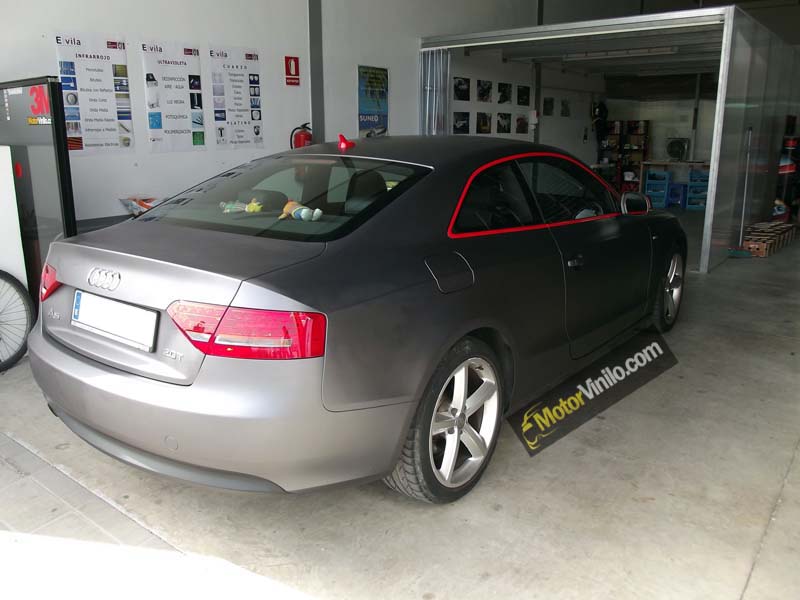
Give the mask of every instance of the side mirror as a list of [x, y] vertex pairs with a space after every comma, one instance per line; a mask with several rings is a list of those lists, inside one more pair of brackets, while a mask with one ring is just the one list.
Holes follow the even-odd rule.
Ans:
[[645, 195], [638, 192], [627, 192], [622, 195], [621, 204], [621, 209], [623, 214], [641, 214], [649, 212], [652, 208], [649, 198]]

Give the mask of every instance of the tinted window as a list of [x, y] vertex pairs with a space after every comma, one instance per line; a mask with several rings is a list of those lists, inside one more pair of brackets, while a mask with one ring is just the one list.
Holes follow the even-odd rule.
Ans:
[[552, 157], [542, 157], [522, 160], [518, 162], [524, 178], [531, 190], [546, 222], [551, 223], [588, 218], [616, 212], [616, 207], [608, 191], [602, 183], [579, 166], [566, 160]]
[[471, 183], [458, 214], [454, 228], [454, 233], [462, 233], [512, 228], [540, 223], [540, 219], [535, 218], [528, 199], [512, 162], [507, 162], [485, 170], [478, 174]]
[[344, 235], [368, 219], [389, 202], [404, 192], [430, 169], [374, 159], [304, 155], [259, 159], [227, 171], [184, 192], [143, 214], [140, 219], [249, 235], [299, 240], [322, 241]]

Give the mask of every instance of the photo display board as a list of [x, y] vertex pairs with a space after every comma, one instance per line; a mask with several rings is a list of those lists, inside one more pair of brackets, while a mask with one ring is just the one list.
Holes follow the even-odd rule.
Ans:
[[68, 147], [70, 151], [79, 154], [129, 150], [134, 144], [126, 46], [125, 41], [107, 36], [92, 34], [73, 34], [65, 33], [55, 35], [60, 81], [62, 86]]
[[214, 135], [217, 145], [223, 147], [263, 147], [261, 77], [258, 52], [254, 49], [228, 46], [223, 47], [211, 45], [209, 53], [211, 66], [211, 90]]
[[152, 152], [205, 150], [205, 121], [203, 107], [203, 91], [205, 82], [201, 76], [200, 50], [185, 44], [154, 41], [141, 44], [141, 56], [143, 69], [149, 145]]
[[473, 77], [453, 76], [452, 81], [451, 97], [453, 101], [452, 124], [452, 134], [508, 135], [527, 136], [533, 133], [533, 113], [530, 109], [531, 99], [531, 85], [475, 78], [473, 90]]

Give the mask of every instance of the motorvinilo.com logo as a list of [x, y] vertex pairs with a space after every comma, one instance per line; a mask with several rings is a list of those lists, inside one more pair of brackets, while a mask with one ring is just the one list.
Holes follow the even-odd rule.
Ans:
[[677, 360], [661, 337], [651, 334], [640, 334], [558, 386], [509, 418], [516, 432], [530, 454], [534, 454], [563, 436], [676, 364]]

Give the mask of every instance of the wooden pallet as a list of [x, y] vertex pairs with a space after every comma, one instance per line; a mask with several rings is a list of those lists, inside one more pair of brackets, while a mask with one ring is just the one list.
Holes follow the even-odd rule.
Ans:
[[793, 241], [795, 236], [795, 229], [793, 225], [779, 222], [763, 222], [754, 224], [748, 227], [744, 236], [743, 247], [748, 250], [756, 257], [767, 257], [773, 254]]

